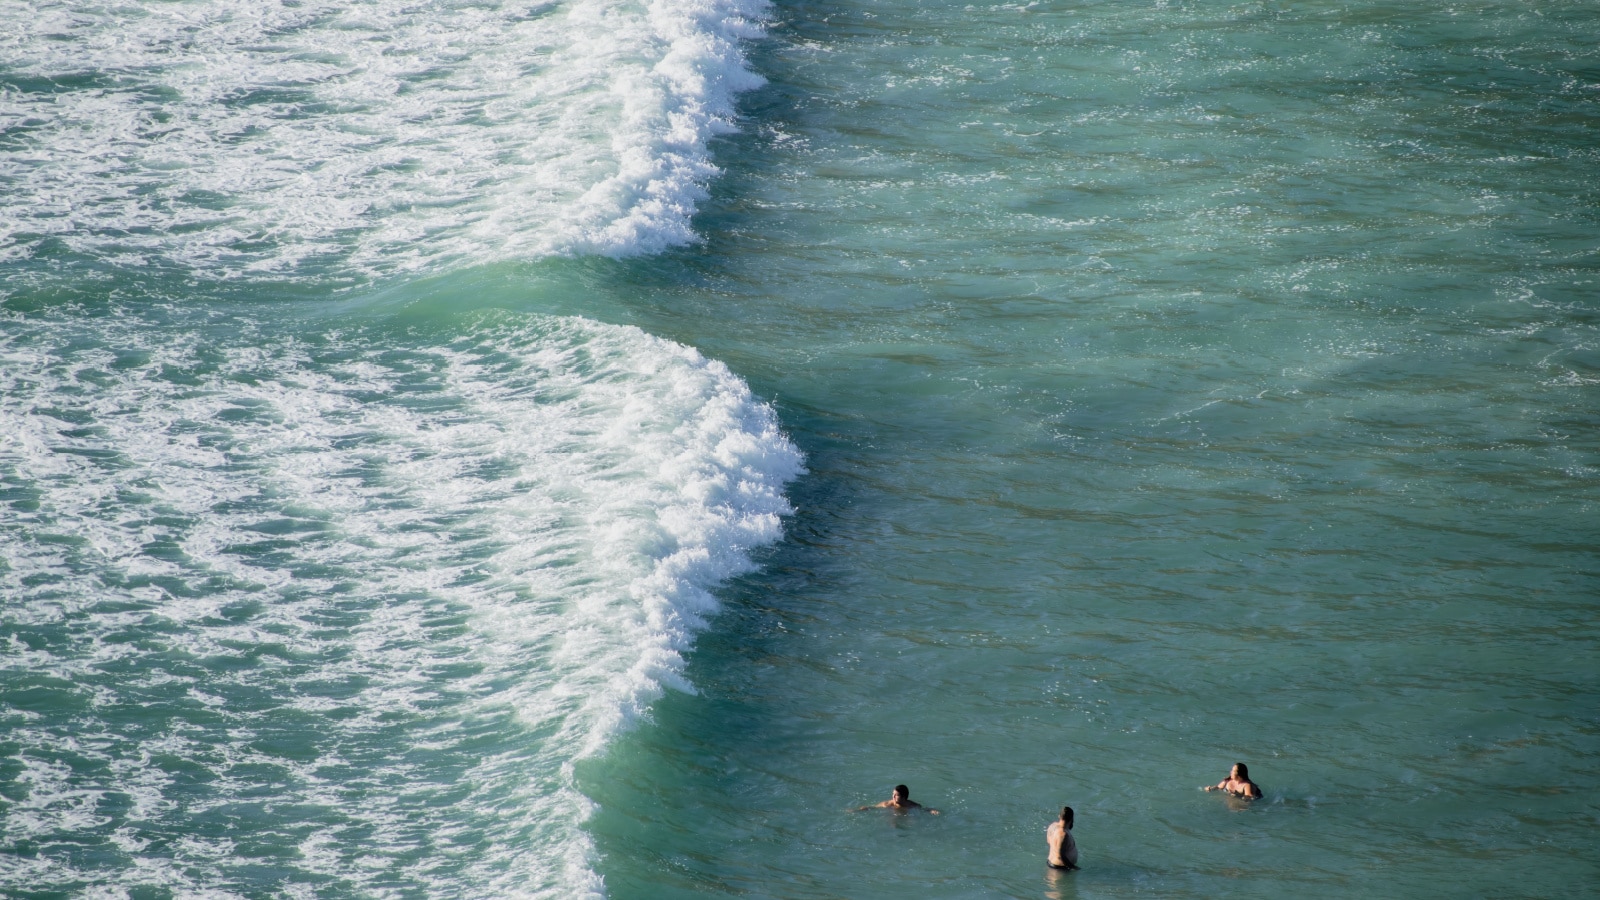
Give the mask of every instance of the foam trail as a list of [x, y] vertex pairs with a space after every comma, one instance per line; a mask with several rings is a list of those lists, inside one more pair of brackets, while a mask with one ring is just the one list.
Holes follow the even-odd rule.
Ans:
[[707, 141], [735, 126], [734, 96], [762, 81], [746, 66], [740, 42], [760, 35], [766, 0], [599, 0], [412, 3], [407, 0], [281, 3], [221, 0], [150, 4], [132, 0], [0, 0], [0, 195], [0, 262], [61, 249], [124, 265], [177, 265], [201, 277], [367, 277], [457, 263], [566, 254], [626, 255], [655, 252], [694, 240], [690, 219], [715, 173]]
[[51, 717], [0, 701], [16, 789], [0, 826], [0, 841], [33, 850], [0, 868], [4, 890], [165, 890], [222, 897], [315, 884], [357, 896], [597, 897], [603, 890], [583, 824], [591, 805], [574, 787], [573, 762], [598, 750], [667, 686], [682, 684], [682, 655], [717, 604], [708, 589], [751, 566], [749, 551], [779, 538], [784, 483], [801, 472], [801, 459], [765, 406], [721, 364], [633, 329], [572, 320], [503, 316], [486, 318], [443, 346], [412, 350], [374, 329], [288, 339], [247, 323], [186, 327], [9, 319], [0, 333], [0, 560], [0, 631], [10, 636], [0, 671], [14, 698], [50, 696]]

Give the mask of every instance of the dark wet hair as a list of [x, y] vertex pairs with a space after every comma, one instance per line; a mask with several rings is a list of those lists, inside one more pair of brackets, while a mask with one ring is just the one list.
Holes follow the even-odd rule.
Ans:
[[896, 786], [893, 793], [901, 795], [909, 798], [909, 789], [906, 785], [902, 784]]
[[1069, 806], [1063, 806], [1061, 813], [1061, 820], [1065, 822], [1070, 827], [1074, 820], [1074, 810]]
[[1248, 770], [1246, 765], [1243, 763], [1235, 763], [1234, 765], [1238, 770], [1238, 777], [1244, 780], [1249, 780]]

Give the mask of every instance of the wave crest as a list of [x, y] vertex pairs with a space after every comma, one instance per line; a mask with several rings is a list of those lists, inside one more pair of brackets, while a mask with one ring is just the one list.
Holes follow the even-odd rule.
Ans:
[[601, 892], [572, 765], [639, 716], [664, 687], [684, 687], [682, 656], [717, 605], [710, 589], [752, 565], [749, 552], [780, 537], [785, 483], [801, 473], [801, 458], [766, 405], [719, 362], [637, 330], [580, 320], [508, 316], [486, 318], [464, 336], [399, 342], [376, 328], [290, 338], [244, 321], [194, 327], [113, 320], [56, 324], [10, 319], [0, 333], [0, 556], [0, 630], [13, 637], [0, 659], [0, 687], [54, 692], [31, 713], [0, 707], [20, 771], [0, 836], [46, 849], [0, 879], [10, 890], [139, 889], [249, 893], [268, 864], [286, 883], [321, 881], [358, 893], [567, 898]]
[[203, 277], [365, 277], [465, 263], [566, 254], [648, 254], [695, 240], [690, 220], [715, 173], [707, 141], [735, 126], [735, 95], [762, 82], [746, 65], [740, 42], [760, 35], [766, 0], [573, 0], [565, 4], [516, 2], [416, 4], [409, 0], [309, 1], [291, 6], [236, 0], [171, 3], [0, 0], [0, 18], [16, 26], [0, 36], [0, 131], [9, 146], [0, 159], [0, 262], [63, 249], [116, 265], [177, 265]]

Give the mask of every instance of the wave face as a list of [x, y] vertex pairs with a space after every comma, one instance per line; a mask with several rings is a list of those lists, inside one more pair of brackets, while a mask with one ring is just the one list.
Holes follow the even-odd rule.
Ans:
[[574, 787], [573, 766], [680, 679], [681, 655], [717, 604], [707, 588], [751, 567], [750, 551], [779, 537], [784, 483], [801, 472], [801, 459], [764, 404], [721, 364], [637, 330], [577, 320], [505, 315], [480, 318], [446, 338], [367, 326], [311, 337], [286, 337], [248, 320], [162, 322], [128, 311], [89, 322], [61, 317], [7, 318], [0, 332], [0, 619], [6, 809], [0, 836], [9, 849], [0, 882], [13, 891], [159, 888], [200, 896], [288, 895], [570, 897], [601, 893], [583, 823], [591, 804]]
[[567, 254], [629, 255], [654, 252], [694, 240], [690, 219], [714, 173], [706, 142], [733, 127], [735, 94], [761, 82], [745, 65], [739, 41], [759, 35], [765, 0], [595, 0], [288, 2], [205, 0], [153, 4], [134, 0], [0, 0], [0, 259], [0, 263], [66, 251], [104, 262], [178, 267], [201, 277], [369, 277], [454, 263]]

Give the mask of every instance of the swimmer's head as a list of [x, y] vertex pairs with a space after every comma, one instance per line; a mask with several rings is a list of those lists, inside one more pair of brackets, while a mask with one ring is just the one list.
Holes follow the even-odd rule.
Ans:
[[1232, 777], [1242, 780], [1248, 780], [1249, 777], [1247, 767], [1244, 763], [1235, 763], [1233, 766]]
[[897, 799], [904, 800], [909, 798], [909, 789], [906, 785], [902, 784], [896, 786], [893, 791], [894, 795]]
[[1074, 810], [1069, 806], [1064, 806], [1061, 811], [1060, 820], [1069, 830], [1072, 826], [1074, 821]]

